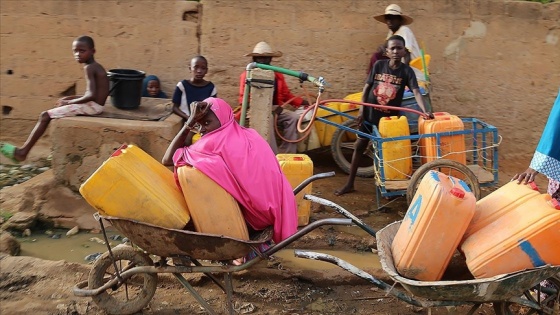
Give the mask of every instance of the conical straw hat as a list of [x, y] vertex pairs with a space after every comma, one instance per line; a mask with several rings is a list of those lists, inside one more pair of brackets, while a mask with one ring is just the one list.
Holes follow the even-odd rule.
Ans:
[[278, 51], [273, 51], [269, 44], [263, 41], [256, 44], [252, 52], [244, 55], [247, 56], [253, 56], [272, 57], [278, 57], [282, 56], [282, 52]]
[[403, 25], [408, 25], [412, 23], [413, 22], [413, 18], [409, 16], [403, 14], [401, 9], [399, 5], [395, 4], [390, 4], [390, 5], [386, 7], [385, 12], [384, 14], [375, 16], [374, 19], [375, 19], [380, 22], [385, 23], [385, 15], [390, 15], [401, 16], [403, 20], [402, 26]]

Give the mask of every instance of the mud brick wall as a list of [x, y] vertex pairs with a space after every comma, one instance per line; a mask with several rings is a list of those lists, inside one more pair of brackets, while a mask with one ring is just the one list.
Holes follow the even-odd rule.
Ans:
[[[267, 41], [285, 55], [273, 61], [274, 65], [305, 71], [315, 76], [323, 76], [330, 84], [326, 97], [339, 97], [361, 90], [365, 77], [369, 56], [382, 41], [387, 31], [386, 26], [374, 20], [373, 16], [381, 13], [388, 4], [396, 2], [415, 19], [411, 27], [420, 43], [432, 57], [430, 68], [433, 85], [432, 100], [435, 110], [480, 118], [498, 127], [504, 138], [499, 157], [510, 162], [513, 172], [526, 165], [535, 147], [560, 84], [560, 2], [544, 5], [534, 2], [494, 0], [414, 0], [388, 1], [366, 0], [312, 1], [290, 0], [204, 0], [200, 1], [168, 0], [155, 1], [133, 0], [74, 1], [68, 0], [0, 0], [0, 104], [3, 108], [0, 127], [1, 137], [27, 134], [39, 112], [50, 107], [58, 96], [73, 89], [80, 94], [84, 89], [81, 69], [72, 58], [70, 47], [73, 38], [82, 34], [93, 35], [97, 45], [97, 59], [108, 68], [134, 68], [157, 74], [164, 81], [164, 91], [171, 93], [176, 82], [188, 76], [187, 62], [194, 54], [201, 53], [210, 60], [208, 79], [216, 83], [220, 95], [233, 105], [237, 104], [238, 78], [251, 58], [245, 56], [259, 40]], [[301, 92], [294, 77], [288, 80], [296, 92]]]
[[74, 60], [71, 49], [73, 39], [81, 35], [93, 36], [96, 47], [95, 59], [107, 69], [135, 69], [158, 75], [166, 92], [172, 94], [176, 82], [188, 75], [188, 60], [199, 52], [199, 20], [201, 5], [194, 1], [169, 1], [61, 0], [0, 0], [0, 61], [1, 65], [0, 88], [0, 103], [3, 108], [1, 134], [12, 132], [27, 134], [40, 112], [52, 107], [56, 99], [64, 95], [84, 94], [85, 84], [82, 67]]

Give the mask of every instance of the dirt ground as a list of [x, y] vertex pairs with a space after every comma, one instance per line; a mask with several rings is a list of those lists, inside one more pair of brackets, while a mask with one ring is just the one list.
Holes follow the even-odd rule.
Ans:
[[[339, 268], [309, 270], [301, 269], [278, 257], [234, 274], [234, 307], [238, 314], [431, 314], [466, 314], [468, 309], [464, 307], [449, 309], [445, 308], [423, 309], [409, 305], [387, 294], [373, 285]], [[90, 298], [74, 296], [71, 288], [77, 283], [87, 279], [91, 265], [56, 261], [50, 261], [27, 257], [1, 256], [0, 261], [0, 314], [105, 314]], [[314, 161], [315, 173], [334, 171], [338, 174], [334, 177], [313, 182], [313, 194], [334, 201], [350, 211], [376, 230], [402, 218], [407, 209], [404, 198], [397, 199], [380, 211], [376, 208], [373, 180], [357, 178], [355, 193], [337, 197], [332, 193], [346, 181], [346, 174], [336, 167], [329, 152], [310, 153]], [[155, 295], [148, 305], [140, 314], [204, 314], [205, 312], [191, 295], [169, 274], [161, 274]], [[291, 244], [288, 249], [326, 249], [353, 252], [370, 251], [375, 243], [373, 238], [364, 233], [349, 233], [330, 227], [321, 227]], [[184, 274], [199, 293], [220, 314], [226, 314], [226, 295], [205, 276], [194, 274]], [[311, 221], [329, 217], [342, 217], [331, 209], [314, 205]], [[373, 261], [370, 267], [363, 270], [391, 284], [391, 280]], [[486, 305], [474, 314], [492, 314], [491, 305]]]

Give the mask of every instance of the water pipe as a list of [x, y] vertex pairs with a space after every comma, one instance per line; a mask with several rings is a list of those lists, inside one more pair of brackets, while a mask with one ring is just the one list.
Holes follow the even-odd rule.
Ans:
[[425, 80], [429, 82], [429, 79], [427, 71], [427, 67], [425, 59], [424, 44], [423, 42], [422, 44], [422, 48], [420, 49], [422, 65], [424, 74]]
[[247, 64], [246, 71], [247, 72], [242, 104], [241, 114], [240, 121], [240, 125], [243, 126], [245, 125], [246, 115], [248, 105], [250, 89], [251, 71], [252, 69], [259, 68], [265, 70], [270, 70], [299, 78], [302, 81], [307, 81], [312, 83], [318, 87], [320, 93], [324, 91], [326, 83], [324, 78], [320, 77], [316, 78], [304, 72], [300, 71], [296, 71], [284, 68], [254, 62]]

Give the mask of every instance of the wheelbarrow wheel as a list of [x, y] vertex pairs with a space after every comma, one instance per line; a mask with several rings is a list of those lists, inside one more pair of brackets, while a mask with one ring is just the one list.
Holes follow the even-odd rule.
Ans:
[[411, 177], [406, 194], [408, 204], [410, 205], [413, 199], [417, 189], [422, 179], [429, 171], [434, 170], [463, 180], [470, 188], [477, 200], [480, 199], [481, 192], [477, 177], [467, 166], [456, 161], [445, 159], [439, 159], [427, 163], [418, 168]]
[[534, 309], [514, 303], [508, 302], [493, 303], [496, 315], [522, 315], [539, 314], [554, 315], [559, 314], [560, 302], [560, 275], [559, 275], [543, 281], [533, 288], [525, 292], [522, 298], [540, 305], [541, 306], [541, 310]]
[[[331, 151], [333, 158], [338, 166], [347, 174], [350, 172], [351, 161], [354, 150], [354, 143], [357, 138], [356, 134], [339, 128], [333, 133], [331, 144]], [[358, 177], [373, 177], [375, 173], [373, 163], [373, 148], [371, 142], [369, 143], [366, 150], [364, 153], [365, 156], [362, 160], [362, 164], [358, 167], [357, 174]], [[358, 125], [354, 119], [344, 121], [342, 125], [356, 130], [358, 129]]]
[[[156, 274], [140, 273], [131, 277], [109, 289], [91, 298], [101, 308], [110, 314], [132, 314], [140, 311], [149, 303], [156, 291], [158, 278]], [[117, 277], [115, 265], [118, 270], [119, 274], [127, 270], [140, 266], [152, 266], [153, 262], [149, 256], [129, 246], [119, 246], [112, 249], [113, 259], [108, 252], [104, 253], [95, 263], [89, 275], [88, 282], [88, 289], [94, 289], [99, 288], [109, 281]]]

